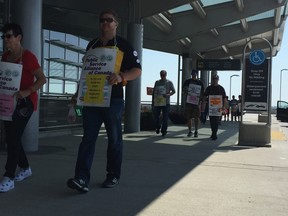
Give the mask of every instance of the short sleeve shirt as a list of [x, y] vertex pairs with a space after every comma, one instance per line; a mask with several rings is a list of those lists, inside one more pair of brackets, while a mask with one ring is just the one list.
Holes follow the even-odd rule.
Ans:
[[[166, 79], [166, 80], [159, 79], [161, 80], [157, 80], [154, 85], [154, 88], [160, 86], [165, 86], [166, 92], [168, 94], [172, 91], [176, 92], [175, 91], [175, 89], [173, 84], [172, 81]], [[166, 104], [170, 104], [170, 97], [167, 97], [166, 100]]]

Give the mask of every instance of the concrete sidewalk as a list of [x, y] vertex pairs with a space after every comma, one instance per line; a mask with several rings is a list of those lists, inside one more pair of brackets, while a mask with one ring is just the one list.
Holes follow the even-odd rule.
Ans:
[[[53, 215], [70, 216], [130, 216], [134, 215], [145, 216], [187, 216], [227, 216], [286, 216], [288, 211], [288, 123], [278, 122], [273, 115], [272, 120], [272, 141], [270, 147], [237, 146], [239, 122], [223, 122], [219, 128], [218, 140], [210, 141], [210, 132], [209, 121], [200, 128], [198, 138], [188, 138], [186, 125], [174, 125], [169, 127], [169, 132], [164, 138], [152, 132], [142, 132], [124, 135], [124, 154], [121, 180], [117, 188], [111, 189], [101, 188], [101, 184], [105, 177], [106, 151], [107, 142], [104, 129], [100, 134], [96, 147], [91, 182], [89, 187], [90, 191], [86, 194], [80, 194], [66, 187], [66, 180], [73, 176], [78, 146], [81, 140], [82, 130], [75, 131], [71, 134], [40, 138], [39, 152], [28, 154], [33, 173], [32, 177], [22, 182], [16, 182], [15, 188], [7, 193], [0, 194], [0, 216], [49, 216]], [[0, 152], [0, 170], [3, 174], [6, 158], [6, 152]]]

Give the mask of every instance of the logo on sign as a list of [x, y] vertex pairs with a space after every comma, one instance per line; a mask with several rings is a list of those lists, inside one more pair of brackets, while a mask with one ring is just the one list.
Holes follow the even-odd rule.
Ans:
[[251, 51], [249, 58], [250, 62], [255, 65], [261, 65], [265, 60], [266, 59], [265, 54], [262, 50], [256, 50], [252, 52]]

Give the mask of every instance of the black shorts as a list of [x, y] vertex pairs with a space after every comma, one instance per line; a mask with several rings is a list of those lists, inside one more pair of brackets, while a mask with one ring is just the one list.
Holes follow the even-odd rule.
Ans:
[[185, 117], [188, 119], [198, 117], [199, 119], [200, 115], [200, 110], [199, 105], [190, 104], [186, 104], [185, 107]]

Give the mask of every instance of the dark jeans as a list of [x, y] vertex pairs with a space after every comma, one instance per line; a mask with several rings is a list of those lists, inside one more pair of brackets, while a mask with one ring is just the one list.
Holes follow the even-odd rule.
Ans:
[[25, 152], [22, 145], [21, 139], [25, 128], [33, 112], [33, 105], [30, 99], [27, 99], [27, 103], [29, 103], [28, 112], [26, 109], [27, 115], [22, 115], [17, 112], [17, 107], [13, 114], [13, 120], [11, 121], [4, 121], [5, 131], [6, 135], [7, 153], [7, 159], [5, 167], [6, 172], [5, 172], [4, 176], [6, 176], [12, 179], [14, 179], [15, 175], [15, 172], [17, 168], [17, 164], [20, 168], [28, 168], [29, 166], [28, 160]]
[[77, 160], [75, 170], [75, 178], [79, 179], [83, 179], [89, 183], [90, 179], [90, 171], [93, 161], [94, 154], [95, 150], [95, 145], [99, 132], [102, 123], [104, 123], [106, 130], [108, 139], [107, 158], [107, 163], [106, 167], [107, 175], [115, 177], [120, 179], [122, 159], [122, 150], [123, 146], [122, 133], [122, 116], [124, 107], [124, 103], [123, 99], [111, 99], [110, 106], [109, 108], [97, 107], [83, 107], [83, 124], [84, 134], [82, 140], [79, 147]]
[[201, 114], [200, 118], [202, 123], [205, 124], [207, 119], [207, 113], [205, 112], [201, 112]]
[[211, 130], [212, 132], [212, 137], [218, 136], [217, 135], [218, 128], [219, 122], [219, 116], [209, 116]]
[[200, 118], [202, 123], [205, 124], [207, 119], [208, 111], [208, 105], [207, 102], [204, 110], [205, 111], [201, 111], [201, 115]]
[[[153, 111], [156, 127], [156, 129], [161, 129], [161, 133], [163, 134], [164, 132], [165, 134], [167, 133], [168, 123], [168, 117], [170, 109], [170, 104], [165, 105], [167, 106], [155, 106], [153, 107]], [[162, 123], [161, 125], [160, 116], [162, 110]]]

